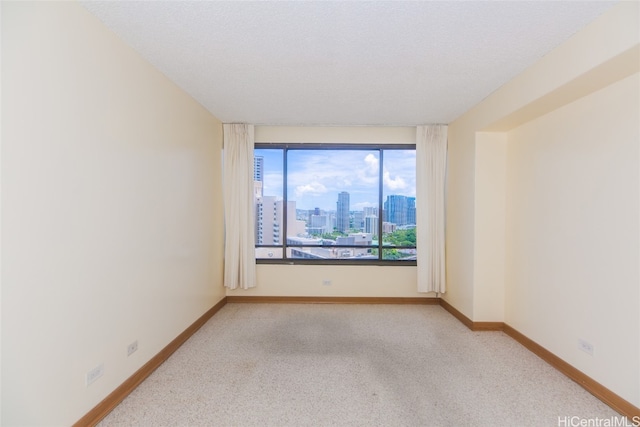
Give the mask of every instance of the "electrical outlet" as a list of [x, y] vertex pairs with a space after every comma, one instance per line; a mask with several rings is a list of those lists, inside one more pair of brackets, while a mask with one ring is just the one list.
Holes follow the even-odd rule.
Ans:
[[94, 382], [104, 374], [104, 364], [101, 363], [100, 365], [94, 368], [87, 372], [86, 377], [86, 386], [88, 386]]
[[332, 282], [330, 279], [323, 279], [322, 284], [324, 286], [331, 286]]
[[578, 348], [588, 354], [592, 356], [593, 356], [594, 352], [594, 346], [590, 343], [581, 339], [578, 339]]
[[127, 356], [131, 356], [133, 353], [137, 351], [138, 347], [138, 342], [137, 340], [128, 345], [127, 350]]

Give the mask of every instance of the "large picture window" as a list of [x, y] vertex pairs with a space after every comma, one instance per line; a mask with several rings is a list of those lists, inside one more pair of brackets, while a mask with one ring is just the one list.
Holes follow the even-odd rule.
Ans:
[[254, 202], [256, 217], [256, 259], [258, 263], [385, 264], [402, 265], [416, 265], [416, 166], [415, 145], [255, 144], [254, 155]]

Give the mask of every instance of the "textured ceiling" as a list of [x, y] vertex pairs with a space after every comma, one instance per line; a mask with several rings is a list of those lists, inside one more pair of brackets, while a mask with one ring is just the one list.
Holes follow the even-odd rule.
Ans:
[[161, 71], [224, 122], [246, 122], [256, 124], [319, 125], [409, 125], [450, 122], [531, 65], [614, 4], [602, 1], [415, 2], [393, 1], [363, 2], [286, 2], [266, 1], [258, 2], [108, 1], [104, 2], [83, 2], [84, 6]]

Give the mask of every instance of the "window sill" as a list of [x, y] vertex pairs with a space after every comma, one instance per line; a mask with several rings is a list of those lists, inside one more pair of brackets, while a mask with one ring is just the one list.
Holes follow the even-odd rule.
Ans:
[[414, 260], [401, 261], [395, 260], [346, 260], [342, 261], [330, 260], [315, 260], [293, 259], [257, 259], [256, 264], [261, 265], [265, 265], [269, 264], [274, 265], [324, 265], [339, 266], [346, 265], [351, 266], [355, 265], [360, 266], [416, 266], [417, 262]]

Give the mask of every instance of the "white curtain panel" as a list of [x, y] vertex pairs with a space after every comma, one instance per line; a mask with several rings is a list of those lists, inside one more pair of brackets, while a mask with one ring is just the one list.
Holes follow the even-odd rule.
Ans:
[[223, 161], [224, 173], [224, 205], [225, 223], [224, 286], [230, 289], [255, 287], [256, 283], [254, 201], [253, 196], [254, 152], [254, 125], [238, 124], [224, 124], [224, 157]]
[[445, 258], [445, 188], [447, 153], [447, 141], [448, 127], [444, 125], [417, 126], [416, 137], [416, 168], [417, 180], [416, 184], [417, 260], [417, 287], [419, 292], [430, 292], [445, 293], [446, 289]]

